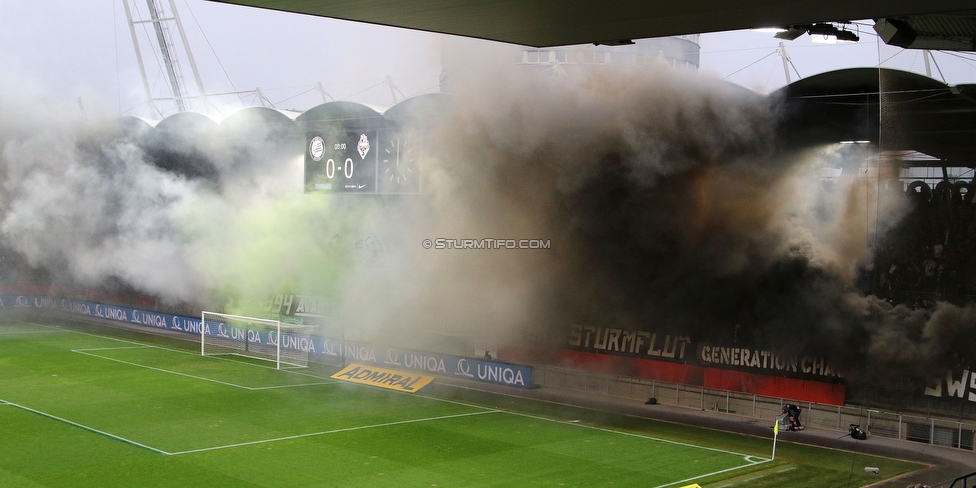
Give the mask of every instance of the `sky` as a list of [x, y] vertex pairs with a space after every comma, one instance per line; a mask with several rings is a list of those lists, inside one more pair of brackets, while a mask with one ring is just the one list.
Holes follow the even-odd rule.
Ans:
[[[794, 67], [790, 74], [792, 81], [827, 71], [846, 68], [880, 66], [926, 74], [923, 51], [902, 49], [884, 44], [873, 30], [871, 21], [861, 21], [847, 27], [859, 34], [860, 42], [827, 44], [815, 42], [809, 34], [792, 41], [782, 41], [773, 37], [773, 33], [756, 31], [736, 31], [706, 34], [701, 37], [702, 54], [701, 73], [728, 80], [761, 92], [768, 92], [784, 86], [787, 82], [783, 66], [783, 59], [777, 51], [781, 42]], [[929, 69], [933, 78], [952, 84], [973, 83], [976, 79], [976, 57], [973, 53], [933, 52]]]
[[[213, 94], [248, 91], [252, 93], [212, 97], [211, 113], [224, 116], [238, 107], [262, 103], [252, 91], [259, 88], [268, 102], [278, 108], [304, 110], [324, 101], [317, 83], [328, 93], [328, 99], [349, 100], [384, 107], [401, 98], [437, 91], [440, 71], [439, 46], [449, 36], [196, 0], [175, 1], [206, 92]], [[22, 92], [83, 105], [87, 114], [148, 116], [145, 94], [121, 0], [96, 0], [81, 2], [66, 0], [0, 0], [0, 81]], [[782, 58], [778, 52], [779, 42], [769, 32], [737, 31], [701, 35], [701, 73], [766, 93], [787, 84]], [[921, 51], [896, 49], [879, 42], [868, 21], [851, 27], [861, 35], [860, 43], [829, 45], [813, 43], [809, 35], [783, 43], [792, 63], [791, 80], [834, 69], [878, 65], [926, 73]], [[934, 77], [952, 84], [976, 82], [976, 54], [936, 52], [931, 69]], [[140, 25], [137, 32], [153, 90], [162, 90], [165, 80], [159, 61], [149, 48], [149, 31]], [[184, 54], [180, 51], [182, 72], [191, 92], [195, 92], [192, 74]], [[145, 2], [132, 1], [131, 5], [145, 15]], [[180, 50], [177, 32], [171, 33]]]

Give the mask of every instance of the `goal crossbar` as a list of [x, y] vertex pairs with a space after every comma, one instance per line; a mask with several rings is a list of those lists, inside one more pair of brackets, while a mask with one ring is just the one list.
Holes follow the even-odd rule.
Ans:
[[276, 320], [205, 311], [201, 315], [201, 355], [235, 355], [274, 362], [277, 369], [307, 367], [308, 363], [309, 336], [315, 326], [285, 323]]

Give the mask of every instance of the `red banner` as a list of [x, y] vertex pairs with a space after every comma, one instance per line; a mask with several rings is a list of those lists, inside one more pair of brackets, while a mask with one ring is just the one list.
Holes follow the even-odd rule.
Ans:
[[637, 377], [649, 380], [677, 383], [714, 389], [789, 399], [794, 401], [809, 402], [833, 405], [844, 405], [846, 393], [845, 385], [792, 378], [766, 375], [677, 363], [577, 351], [565, 350], [560, 353], [560, 365], [600, 373], [609, 373]]

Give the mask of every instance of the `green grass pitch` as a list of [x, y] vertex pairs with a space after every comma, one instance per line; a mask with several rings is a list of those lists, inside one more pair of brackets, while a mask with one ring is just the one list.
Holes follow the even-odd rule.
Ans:
[[696, 483], [706, 486], [862, 486], [879, 480], [860, 467], [871, 464], [890, 477], [917, 468], [913, 464], [846, 453], [780, 443], [775, 461], [769, 461], [771, 439], [760, 439], [504, 396], [435, 384], [417, 395], [330, 380], [328, 368], [280, 371], [261, 363], [200, 356], [192, 343], [91, 326], [0, 322], [0, 486], [34, 487], [181, 486], [232, 487], [315, 486], [369, 487], [440, 486], [611, 486], [678, 487]]

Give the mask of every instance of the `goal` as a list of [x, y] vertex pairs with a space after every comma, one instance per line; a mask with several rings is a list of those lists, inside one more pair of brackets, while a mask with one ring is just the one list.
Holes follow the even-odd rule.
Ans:
[[223, 355], [235, 355], [270, 361], [275, 363], [277, 369], [307, 367], [311, 332], [316, 326], [290, 324], [275, 320], [204, 311], [201, 318], [201, 352], [202, 356]]

